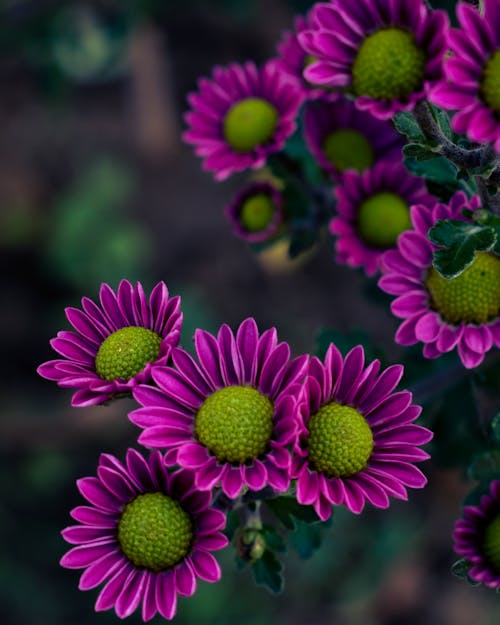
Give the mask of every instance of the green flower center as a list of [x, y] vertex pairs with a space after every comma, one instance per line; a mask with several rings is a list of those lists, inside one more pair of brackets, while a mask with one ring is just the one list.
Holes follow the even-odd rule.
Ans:
[[329, 477], [350, 477], [365, 468], [373, 450], [373, 436], [370, 428], [363, 415], [351, 407], [332, 402], [321, 407], [319, 411], [311, 416], [308, 424], [309, 436], [307, 442], [309, 453], [309, 460], [317, 472], [322, 472]]
[[255, 458], [264, 453], [270, 440], [273, 428], [273, 420], [274, 408], [272, 402], [254, 388], [239, 386], [230, 386], [216, 391], [206, 399], [198, 411], [195, 420], [195, 433], [199, 442], [204, 446], [221, 461], [244, 463]]
[[444, 320], [452, 324], [465, 323], [483, 324], [499, 316], [500, 307], [500, 259], [485, 252], [478, 252], [473, 262], [466, 270], [456, 277], [449, 280], [445, 279], [433, 268], [429, 270], [426, 280], [426, 286], [430, 294], [432, 307], [440, 313]]
[[229, 145], [237, 152], [249, 152], [256, 147], [269, 141], [274, 134], [278, 121], [278, 112], [274, 106], [264, 99], [258, 98], [248, 98], [237, 103], [230, 108], [224, 120], [223, 128], [224, 136]]
[[274, 205], [270, 195], [263, 193], [258, 193], [247, 198], [242, 204], [239, 217], [242, 225], [248, 232], [259, 232], [263, 230], [269, 225], [273, 218], [274, 212]]
[[483, 73], [480, 92], [483, 99], [486, 103], [495, 113], [500, 114], [500, 50], [497, 50], [488, 61], [485, 66]]
[[424, 52], [416, 46], [413, 34], [398, 28], [387, 28], [370, 35], [363, 41], [357, 55], [352, 68], [352, 80], [355, 96], [366, 96], [380, 100], [387, 100], [406, 97], [420, 88], [424, 78], [424, 71], [426, 60]]
[[357, 227], [359, 235], [369, 246], [380, 249], [391, 247], [396, 245], [398, 235], [411, 227], [410, 214], [408, 204], [399, 196], [390, 192], [380, 192], [367, 199], [360, 205], [357, 220]]
[[96, 372], [101, 378], [111, 381], [117, 379], [128, 380], [144, 369], [147, 362], [151, 362], [157, 359], [162, 339], [158, 334], [146, 328], [134, 326], [129, 326], [120, 329], [108, 336], [101, 345], [96, 356], [95, 362]]
[[189, 552], [193, 541], [194, 533], [191, 517], [175, 500], [159, 492], [140, 495], [125, 506], [118, 527], [118, 541], [125, 556], [137, 566], [156, 572], [172, 567], [184, 559]]
[[323, 143], [323, 151], [330, 162], [341, 172], [350, 169], [362, 171], [370, 167], [374, 162], [374, 153], [371, 145], [364, 135], [360, 132], [352, 129], [341, 129], [333, 132], [326, 136]]
[[483, 546], [484, 552], [496, 571], [500, 573], [500, 514], [498, 514], [487, 526], [485, 530]]

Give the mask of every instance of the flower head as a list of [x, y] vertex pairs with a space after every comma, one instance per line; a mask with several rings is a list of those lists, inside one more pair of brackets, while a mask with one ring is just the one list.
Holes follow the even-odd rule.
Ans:
[[413, 230], [403, 233], [398, 240], [398, 249], [386, 252], [382, 259], [383, 276], [378, 283], [382, 290], [398, 297], [393, 302], [391, 308], [394, 315], [404, 320], [397, 331], [395, 341], [403, 345], [411, 345], [420, 341], [424, 344], [423, 353], [426, 358], [436, 358], [456, 347], [463, 365], [467, 368], [473, 368], [479, 365], [493, 345], [500, 346], [500, 258], [492, 253], [478, 252], [472, 264], [458, 276], [449, 280], [442, 277], [432, 266], [433, 252], [436, 248], [427, 237], [428, 230], [439, 220], [448, 219], [464, 220], [462, 209], [476, 210], [479, 206], [479, 197], [474, 197], [468, 200], [463, 192], [456, 192], [447, 205], [439, 203], [430, 208], [422, 205], [411, 207]]
[[383, 161], [361, 174], [354, 172], [346, 172], [342, 178], [342, 184], [336, 188], [338, 216], [330, 222], [330, 231], [338, 236], [336, 241], [337, 261], [355, 267], [363, 267], [367, 275], [373, 275], [379, 270], [381, 257], [388, 248], [395, 247], [399, 235], [411, 227], [410, 214], [410, 206], [416, 203], [429, 204], [435, 200], [429, 194], [422, 179], [410, 174], [401, 163], [387, 163]]
[[454, 54], [446, 60], [444, 67], [445, 79], [438, 83], [431, 92], [429, 98], [433, 103], [443, 108], [457, 111], [452, 120], [452, 126], [456, 132], [465, 134], [474, 142], [494, 142], [496, 151], [500, 153], [500, 6], [497, 0], [485, 0], [483, 16], [476, 8], [461, 1], [457, 6], [457, 14], [461, 29], [451, 29], [448, 38], [448, 45]]
[[468, 572], [468, 578], [481, 583], [490, 588], [500, 588], [500, 480], [491, 482], [488, 494], [483, 495], [479, 506], [465, 506], [463, 513], [463, 517], [456, 522], [453, 534], [455, 551], [464, 558], [472, 565]]
[[302, 100], [299, 85], [281, 72], [272, 61], [260, 68], [249, 62], [243, 65], [233, 64], [226, 67], [216, 67], [213, 72], [212, 79], [199, 79], [199, 91], [187, 96], [192, 109], [184, 116], [189, 127], [183, 136], [185, 141], [195, 146], [196, 153], [204, 159], [204, 169], [214, 171], [217, 180], [223, 180], [233, 173], [251, 168], [263, 168], [269, 154], [281, 150], [287, 138], [294, 132], [296, 125], [295, 119]]
[[275, 329], [266, 330], [260, 336], [254, 319], [246, 319], [235, 334], [224, 324], [216, 337], [199, 329], [195, 334], [196, 362], [187, 352], [177, 348], [172, 351], [173, 367], [156, 367], [153, 371], [153, 378], [158, 388], [140, 384], [134, 391], [134, 398], [143, 406], [129, 414], [130, 419], [144, 430], [138, 441], [147, 447], [167, 449], [166, 463], [196, 470], [196, 487], [208, 491], [220, 483], [227, 496], [235, 498], [245, 485], [255, 492], [268, 485], [277, 491], [287, 490], [290, 479], [290, 453], [287, 448], [296, 434], [296, 408], [302, 380], [307, 364], [307, 355], [290, 360], [290, 349], [286, 343], [278, 343]]
[[304, 118], [304, 134], [307, 145], [321, 167], [331, 174], [337, 176], [347, 170], [354, 170], [361, 172], [373, 166], [378, 161], [401, 161], [403, 141], [390, 122], [375, 119], [371, 114], [358, 110], [351, 101], [344, 99], [334, 102], [317, 101], [309, 103], [306, 108]]
[[380, 373], [380, 363], [377, 359], [365, 367], [364, 352], [361, 346], [355, 347], [343, 359], [337, 348], [331, 344], [322, 363], [316, 356], [311, 359], [304, 387], [304, 395], [301, 410], [301, 429], [294, 451], [292, 477], [297, 479], [297, 500], [304, 505], [313, 505], [319, 517], [324, 521], [330, 517], [333, 505], [343, 505], [356, 514], [361, 512], [367, 500], [376, 507], [385, 508], [389, 506], [389, 496], [407, 499], [406, 487], [421, 488], [426, 484], [426, 479], [414, 463], [428, 458], [428, 454], [418, 447], [431, 440], [432, 432], [412, 423], [421, 413], [421, 407], [412, 404], [412, 394], [407, 391], [393, 392], [402, 377], [403, 369], [402, 365], [393, 365]]
[[43, 377], [57, 382], [59, 386], [78, 389], [72, 397], [72, 405], [80, 407], [100, 404], [107, 401], [117, 394], [130, 392], [136, 384], [151, 380], [151, 368], [153, 364], [166, 364], [172, 347], [178, 345], [182, 320], [179, 297], [170, 298], [166, 285], [162, 281], [154, 287], [148, 300], [141, 284], [133, 285], [124, 279], [120, 283], [116, 294], [108, 284], [102, 284], [99, 293], [100, 307], [87, 297], [82, 298], [82, 310], [70, 307], [65, 310], [66, 316], [75, 331], [60, 331], [51, 342], [51, 347], [64, 358], [46, 362], [38, 368], [38, 373]]
[[351, 92], [359, 109], [368, 111], [380, 119], [388, 119], [399, 111], [412, 109], [417, 102], [425, 98], [433, 84], [442, 77], [442, 60], [447, 48], [446, 44], [447, 16], [444, 11], [430, 11], [423, 0], [359, 0], [355, 2], [333, 2], [316, 4], [311, 13], [312, 29], [299, 34], [299, 40], [304, 49], [318, 60], [305, 68], [304, 77], [313, 83]]
[[153, 452], [147, 461], [134, 449], [128, 449], [125, 464], [120, 463], [113, 455], [101, 454], [97, 477], [86, 477], [77, 482], [79, 491], [90, 504], [72, 509], [71, 516], [80, 524], [64, 529], [62, 534], [66, 541], [77, 546], [62, 556], [61, 565], [67, 568], [84, 569], [79, 586], [80, 590], [88, 590], [104, 584], [95, 605], [97, 612], [113, 608], [120, 619], [129, 616], [142, 604], [142, 619], [148, 622], [158, 611], [165, 619], [172, 619], [176, 612], [177, 595], [190, 596], [195, 592], [198, 578], [211, 582], [219, 581], [221, 574], [220, 567], [210, 551], [221, 549], [227, 544], [227, 538], [219, 531], [225, 527], [225, 517], [223, 513], [210, 507], [210, 496], [194, 489], [192, 472], [181, 470], [168, 473], [161, 452]]
[[277, 234], [283, 221], [283, 199], [281, 194], [273, 184], [266, 182], [255, 182], [240, 191], [226, 209], [226, 213], [233, 226], [235, 234], [250, 243], [258, 243], [271, 240]]

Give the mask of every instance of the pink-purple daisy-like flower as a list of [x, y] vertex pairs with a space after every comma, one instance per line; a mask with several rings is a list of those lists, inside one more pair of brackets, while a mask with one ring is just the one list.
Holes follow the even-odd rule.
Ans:
[[316, 357], [311, 359], [305, 384], [301, 412], [302, 420], [300, 434], [294, 447], [292, 477], [297, 479], [296, 494], [298, 502], [304, 505], [313, 505], [319, 517], [324, 521], [330, 517], [333, 505], [344, 505], [353, 513], [360, 514], [367, 500], [376, 507], [388, 508], [390, 496], [400, 499], [407, 499], [407, 487], [422, 488], [427, 480], [414, 463], [428, 458], [428, 454], [419, 447], [432, 439], [432, 432], [413, 423], [422, 411], [420, 407], [412, 404], [412, 394], [407, 391], [393, 392], [403, 375], [402, 365], [394, 365], [380, 372], [380, 362], [375, 360], [366, 366], [363, 346], [354, 347], [343, 359], [337, 348], [331, 343], [323, 362]]
[[468, 572], [468, 577], [472, 580], [479, 582], [490, 588], [500, 588], [500, 480], [495, 480], [490, 485], [489, 493], [482, 496], [479, 506], [466, 506], [463, 511], [463, 517], [457, 521], [453, 532], [454, 546], [456, 553], [465, 558], [471, 566]]
[[305, 79], [303, 74], [304, 70], [310, 63], [314, 62], [314, 58], [307, 54], [300, 44], [298, 34], [310, 29], [310, 25], [307, 17], [297, 16], [294, 22], [294, 31], [288, 31], [284, 33], [281, 40], [277, 46], [279, 56], [275, 61], [277, 66], [280, 70], [296, 80], [300, 86], [302, 93], [303, 99], [319, 99], [334, 100], [339, 97], [338, 94], [330, 89], [325, 89], [319, 86], [314, 85]]
[[301, 91], [296, 82], [281, 72], [274, 62], [269, 62], [261, 68], [257, 68], [254, 63], [248, 62], [243, 65], [233, 64], [226, 67], [215, 67], [211, 79], [200, 79], [198, 83], [199, 91], [187, 96], [192, 109], [184, 115], [189, 128], [183, 135], [185, 141], [195, 146], [196, 154], [204, 159], [203, 168], [213, 171], [217, 180], [222, 180], [236, 172], [252, 168], [256, 169], [264, 166], [269, 155], [282, 149], [286, 140], [295, 130], [297, 113], [302, 101]]
[[380, 160], [387, 162], [402, 161], [402, 147], [404, 143], [400, 134], [396, 132], [391, 122], [378, 120], [368, 113], [358, 110], [351, 101], [343, 99], [335, 102], [316, 101], [307, 104], [304, 116], [304, 135], [307, 146], [321, 167], [335, 177], [347, 170], [363, 171], [373, 166]]
[[496, 152], [500, 152], [500, 3], [496, 0], [485, 0], [483, 16], [472, 5], [461, 2], [457, 6], [457, 14], [461, 29], [451, 29], [448, 38], [448, 45], [453, 53], [446, 61], [444, 67], [445, 78], [432, 91], [429, 97], [430, 101], [443, 108], [458, 111], [453, 115], [452, 126], [456, 132], [465, 134], [473, 141], [494, 143]]
[[236, 235], [250, 243], [261, 243], [273, 239], [277, 234], [283, 222], [284, 214], [283, 197], [277, 188], [269, 182], [256, 182], [249, 185], [238, 193], [226, 209], [226, 214], [230, 221]]
[[178, 345], [182, 320], [179, 296], [170, 298], [166, 285], [161, 281], [154, 287], [148, 299], [140, 282], [134, 286], [126, 280], [121, 280], [116, 295], [109, 285], [102, 283], [99, 294], [100, 306], [87, 297], [81, 298], [82, 310], [70, 307], [65, 310], [66, 316], [75, 331], [60, 331], [51, 342], [51, 347], [64, 358], [46, 362], [38, 368], [38, 373], [44, 378], [55, 381], [62, 387], [77, 389], [72, 398], [72, 405], [79, 407], [101, 404], [122, 393], [129, 393], [136, 384], [151, 380], [151, 369], [153, 364], [166, 364], [172, 347]]
[[396, 246], [398, 236], [404, 231], [411, 228], [410, 207], [416, 203], [428, 204], [436, 202], [429, 194], [422, 179], [410, 174], [401, 163], [388, 163], [382, 161], [373, 168], [360, 173], [349, 171], [343, 175], [340, 185], [336, 187], [338, 216], [330, 221], [330, 231], [337, 235], [336, 244], [336, 258], [339, 263], [345, 263], [352, 267], [363, 267], [368, 276], [374, 275], [380, 268], [381, 257], [387, 249]]
[[245, 485], [254, 492], [268, 486], [279, 492], [289, 487], [291, 457], [288, 448], [295, 438], [297, 425], [296, 408], [308, 359], [305, 355], [291, 360], [289, 344], [278, 342], [276, 330], [271, 328], [260, 335], [255, 321], [250, 318], [241, 323], [235, 335], [227, 325], [222, 325], [216, 337], [205, 331], [197, 330], [194, 338], [197, 361], [179, 347], [172, 351], [173, 367], [155, 367], [152, 377], [159, 388], [141, 384], [134, 389], [134, 397], [143, 407], [128, 414], [132, 422], [144, 429], [138, 441], [147, 447], [166, 449], [166, 463], [195, 470], [197, 489], [209, 490], [220, 484], [227, 497], [235, 498]]
[[84, 569], [79, 586], [80, 590], [88, 590], [104, 584], [95, 604], [97, 612], [113, 608], [120, 619], [129, 616], [142, 604], [142, 619], [147, 622], [159, 612], [165, 619], [172, 619], [176, 614], [177, 596], [190, 596], [195, 592], [198, 578], [208, 582], [217, 582], [221, 575], [220, 567], [211, 552], [226, 547], [227, 539], [220, 531], [224, 528], [226, 519], [223, 513], [210, 507], [210, 495], [194, 489], [192, 473], [184, 470], [168, 473], [161, 452], [155, 451], [146, 461], [136, 450], [128, 449], [125, 465], [111, 455], [101, 454], [97, 477], [87, 477], [77, 481], [79, 491], [90, 504], [74, 508], [70, 514], [79, 524], [65, 529], [62, 533], [65, 540], [75, 546], [62, 557], [61, 566], [72, 569]]
[[446, 38], [448, 20], [446, 12], [436, 10], [430, 11], [423, 0], [359, 0], [355, 2], [340, 2], [334, 1], [316, 4], [311, 11], [311, 30], [303, 32], [298, 37], [303, 48], [317, 60], [305, 69], [305, 78], [313, 83], [353, 93], [357, 108], [367, 110], [377, 118], [388, 119], [398, 112], [412, 109], [415, 104], [426, 97], [430, 89], [442, 76], [442, 61], [447, 49]]
[[383, 276], [379, 281], [380, 289], [396, 297], [391, 306], [394, 315], [404, 320], [397, 331], [395, 338], [396, 342], [403, 345], [412, 345], [420, 342], [424, 343], [423, 353], [426, 358], [436, 358], [456, 347], [461, 361], [466, 368], [474, 368], [482, 362], [486, 353], [494, 346], [500, 346], [500, 258], [492, 253], [478, 252], [473, 262], [463, 273], [449, 280], [442, 277], [432, 265], [433, 253], [436, 248], [427, 237], [429, 229], [439, 220], [451, 219], [466, 220], [462, 213], [463, 209], [476, 210], [480, 203], [477, 196], [468, 200], [463, 192], [456, 192], [447, 205], [439, 203], [430, 208], [419, 204], [411, 208], [413, 230], [403, 233], [398, 240], [398, 249], [386, 251], [382, 259]]

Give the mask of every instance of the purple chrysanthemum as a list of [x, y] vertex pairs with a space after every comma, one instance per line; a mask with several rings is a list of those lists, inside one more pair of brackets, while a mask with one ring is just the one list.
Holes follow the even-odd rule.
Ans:
[[375, 360], [365, 367], [363, 347], [358, 346], [351, 350], [344, 359], [332, 343], [327, 351], [324, 362], [315, 357], [311, 359], [305, 384], [301, 410], [302, 420], [300, 435], [294, 449], [292, 477], [297, 479], [296, 494], [298, 502], [305, 505], [312, 504], [322, 521], [330, 517], [333, 505], [345, 505], [352, 513], [361, 513], [367, 499], [375, 507], [384, 508], [389, 507], [389, 496], [407, 500], [406, 487], [421, 488], [426, 484], [426, 478], [413, 463], [430, 457], [420, 447], [432, 438], [431, 431], [412, 423], [421, 413], [421, 407], [411, 404], [412, 396], [408, 391], [393, 392], [403, 373], [402, 365], [393, 365], [380, 373], [380, 362]]
[[368, 113], [358, 110], [351, 101], [343, 99], [336, 102], [313, 101], [307, 105], [304, 117], [304, 135], [307, 146], [322, 168], [332, 175], [337, 176], [347, 170], [352, 169], [360, 172], [372, 167], [378, 160], [402, 162], [402, 147], [404, 143], [400, 134], [396, 132], [391, 122], [378, 120]]
[[398, 249], [385, 252], [381, 264], [384, 275], [379, 282], [380, 288], [389, 294], [397, 296], [391, 307], [394, 316], [404, 319], [396, 334], [395, 341], [403, 345], [412, 345], [420, 341], [424, 343], [423, 355], [428, 358], [436, 358], [456, 347], [463, 365], [467, 368], [473, 368], [479, 365], [493, 345], [500, 346], [500, 257], [486, 252], [477, 252], [472, 264], [461, 274], [450, 280], [443, 278], [432, 266], [433, 252], [436, 248], [427, 237], [428, 231], [438, 220], [451, 219], [466, 220], [462, 213], [463, 209], [476, 210], [480, 203], [477, 196], [468, 200], [463, 192], [456, 192], [447, 205], [439, 203], [430, 208], [422, 205], [412, 207], [411, 216], [414, 229], [401, 235], [398, 240]]
[[490, 483], [490, 492], [481, 498], [479, 506], [466, 506], [463, 511], [463, 517], [456, 522], [453, 534], [455, 551], [472, 565], [468, 572], [468, 577], [472, 580], [479, 582], [490, 588], [500, 588], [500, 479]]
[[249, 185], [238, 193], [226, 209], [226, 213], [233, 227], [235, 234], [250, 243], [259, 243], [268, 241], [275, 237], [279, 230], [284, 218], [282, 196], [278, 189], [272, 184], [267, 182], [256, 182]]
[[309, 30], [310, 26], [307, 17], [297, 16], [294, 22], [295, 31], [286, 31], [283, 35], [281, 40], [277, 46], [279, 56], [275, 61], [277, 66], [280, 70], [296, 80], [300, 86], [302, 93], [303, 99], [319, 99], [334, 100], [339, 97], [338, 94], [330, 89], [325, 89], [311, 83], [305, 79], [303, 73], [308, 64], [315, 60], [301, 46], [298, 37], [299, 33]]
[[290, 480], [290, 453], [287, 448], [296, 435], [296, 406], [308, 358], [303, 356], [291, 360], [289, 344], [278, 343], [276, 329], [269, 329], [260, 335], [254, 319], [247, 319], [239, 327], [235, 336], [227, 325], [222, 325], [216, 338], [203, 330], [196, 330], [194, 341], [198, 362], [182, 349], [177, 348], [172, 351], [173, 367], [156, 367], [153, 371], [153, 378], [159, 388], [143, 385], [134, 388], [134, 397], [143, 407], [130, 413], [129, 418], [144, 430], [138, 441], [147, 447], [167, 449], [166, 463], [196, 470], [196, 487], [208, 491], [220, 483], [227, 496], [235, 498], [244, 484], [256, 492], [268, 485], [277, 491], [287, 490]]
[[436, 202], [429, 194], [422, 179], [410, 174], [401, 163], [387, 163], [383, 161], [361, 174], [354, 172], [346, 172], [342, 178], [342, 184], [336, 187], [338, 216], [330, 221], [330, 231], [338, 236], [336, 242], [337, 261], [353, 267], [363, 267], [367, 275], [374, 275], [380, 268], [380, 261], [383, 254], [388, 248], [396, 246], [398, 236], [404, 231], [411, 228], [410, 206], [417, 203], [428, 204]]
[[184, 116], [189, 127], [183, 135], [184, 141], [194, 145], [197, 155], [204, 158], [204, 169], [214, 171], [217, 180], [222, 180], [235, 172], [263, 167], [269, 154], [281, 150], [286, 140], [295, 130], [297, 113], [302, 101], [301, 93], [297, 83], [281, 72], [274, 62], [269, 62], [260, 69], [250, 62], [243, 65], [233, 64], [226, 67], [215, 67], [211, 80], [201, 78], [198, 83], [199, 91], [187, 96], [192, 109]]
[[172, 347], [178, 345], [182, 320], [179, 297], [170, 298], [166, 285], [162, 281], [154, 287], [148, 300], [140, 282], [134, 286], [126, 280], [121, 280], [116, 294], [108, 284], [102, 284], [99, 293], [100, 307], [87, 297], [82, 298], [82, 310], [70, 307], [65, 310], [66, 316], [75, 331], [60, 331], [51, 342], [51, 347], [64, 358], [46, 362], [38, 368], [38, 373], [44, 378], [55, 381], [62, 387], [79, 389], [72, 396], [72, 405], [79, 407], [89, 406], [106, 402], [116, 394], [129, 393], [136, 384], [151, 380], [151, 367], [155, 364], [166, 364]]
[[454, 54], [445, 61], [444, 73], [447, 80], [441, 81], [432, 91], [429, 98], [432, 102], [444, 108], [457, 111], [452, 120], [452, 126], [456, 132], [466, 134], [473, 141], [494, 143], [496, 151], [500, 153], [500, 124], [499, 120], [500, 108], [500, 3], [496, 0], [484, 0], [484, 15], [469, 4], [461, 3], [457, 5], [457, 15], [462, 29], [451, 29], [448, 38], [448, 44]]
[[142, 604], [142, 620], [149, 621], [158, 611], [165, 619], [172, 619], [176, 613], [177, 595], [190, 596], [195, 592], [198, 578], [210, 582], [219, 581], [221, 574], [220, 567], [211, 552], [226, 547], [227, 539], [220, 531], [225, 525], [225, 514], [210, 507], [210, 495], [196, 490], [193, 485], [193, 473], [182, 470], [168, 474], [162, 453], [155, 451], [146, 461], [136, 450], [128, 449], [125, 466], [112, 455], [101, 454], [97, 477], [87, 477], [77, 481], [79, 492], [92, 504], [74, 508], [70, 515], [80, 524], [66, 528], [62, 533], [67, 542], [77, 545], [62, 557], [61, 566], [73, 569], [84, 569], [79, 586], [80, 590], [88, 590], [104, 584], [95, 605], [97, 612], [113, 608], [120, 619], [129, 616]]
[[353, 93], [358, 109], [370, 111], [376, 118], [387, 119], [400, 111], [412, 109], [416, 103], [426, 97], [430, 89], [442, 76], [442, 60], [446, 50], [447, 14], [443, 11], [429, 10], [423, 0], [359, 0], [355, 2], [338, 2], [334, 0], [329, 3], [317, 3], [311, 11], [311, 30], [303, 32], [298, 36], [302, 47], [318, 60], [306, 68], [304, 76], [313, 83]]

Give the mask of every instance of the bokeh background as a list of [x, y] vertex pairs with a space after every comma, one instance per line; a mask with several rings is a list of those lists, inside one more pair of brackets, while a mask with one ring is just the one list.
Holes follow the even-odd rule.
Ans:
[[[0, 624], [5, 625], [82, 625], [119, 623], [114, 613], [94, 614], [96, 591], [78, 592], [78, 572], [61, 569], [57, 563], [66, 549], [59, 530], [70, 522], [69, 509], [81, 502], [75, 487], [76, 478], [94, 473], [100, 451], [123, 455], [126, 447], [136, 445], [137, 430], [125, 417], [134, 402], [123, 400], [106, 408], [70, 409], [70, 393], [36, 376], [37, 365], [53, 356], [47, 340], [65, 327], [64, 306], [78, 305], [82, 295], [95, 297], [103, 280], [116, 287], [120, 279], [141, 280], [148, 288], [162, 278], [173, 293], [182, 295], [185, 320], [182, 344], [189, 348], [194, 327], [215, 330], [222, 321], [234, 326], [253, 315], [263, 329], [276, 324], [281, 338], [290, 342], [295, 353], [316, 350], [319, 332], [327, 328], [346, 345], [360, 337], [372, 352], [393, 363], [404, 355], [391, 341], [397, 323], [389, 314], [388, 300], [357, 272], [335, 265], [332, 243], [327, 237], [314, 253], [291, 264], [280, 249], [259, 257], [233, 236], [222, 210], [244, 181], [244, 175], [217, 185], [180, 138], [186, 94], [195, 87], [197, 77], [209, 74], [213, 65], [250, 59], [261, 62], [275, 54], [275, 44], [297, 11], [305, 11], [312, 3], [287, 0], [107, 0], [97, 1], [5, 0], [0, 3], [0, 266], [2, 270], [0, 412]], [[388, 512], [365, 511], [359, 518], [339, 511], [313, 559], [301, 560], [293, 549], [285, 558], [287, 588], [278, 598], [253, 585], [248, 571], [237, 571], [231, 548], [220, 555], [225, 577], [217, 586], [201, 582], [195, 597], [180, 600], [176, 622], [199, 624], [435, 625], [493, 625], [500, 621], [498, 601], [493, 593], [471, 587], [453, 577], [449, 569], [454, 560], [450, 534], [464, 495], [472, 485], [449, 458], [438, 458], [425, 466], [431, 483], [423, 492], [412, 493], [411, 503], [395, 503]], [[471, 453], [454, 444], [452, 419], [447, 425], [455, 455]], [[415, 352], [414, 367], [423, 366]], [[453, 7], [454, 1], [432, 4]]]

